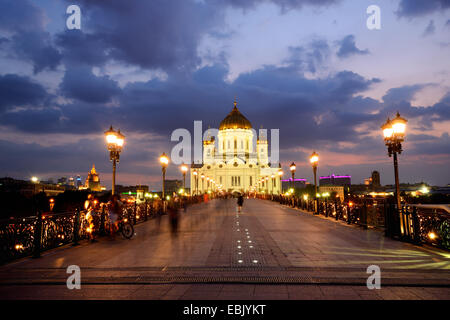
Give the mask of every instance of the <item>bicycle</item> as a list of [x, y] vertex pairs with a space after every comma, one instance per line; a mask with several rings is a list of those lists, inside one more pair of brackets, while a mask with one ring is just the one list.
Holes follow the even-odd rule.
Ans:
[[[134, 229], [133, 225], [129, 222], [127, 218], [120, 218], [117, 222], [117, 229], [114, 233], [121, 233], [123, 237], [127, 239], [131, 239], [133, 237], [134, 233]], [[111, 230], [110, 230], [112, 223], [110, 223], [109, 218], [106, 224], [106, 228], [105, 228], [107, 233], [110, 233]]]

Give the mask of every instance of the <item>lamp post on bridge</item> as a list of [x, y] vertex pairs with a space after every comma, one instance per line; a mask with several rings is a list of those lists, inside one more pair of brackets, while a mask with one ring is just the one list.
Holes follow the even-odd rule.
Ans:
[[205, 175], [203, 174], [201, 174], [202, 184], [202, 193], [204, 193], [204, 183]]
[[193, 172], [195, 187], [195, 195], [197, 195], [198, 189], [198, 172], [199, 171], [195, 170]]
[[385, 143], [388, 148], [388, 153], [389, 157], [393, 157], [394, 166], [395, 182], [396, 189], [395, 194], [396, 204], [398, 213], [400, 220], [400, 226], [401, 234], [404, 235], [405, 234], [404, 219], [402, 215], [400, 193], [399, 179], [398, 166], [398, 162], [397, 155], [402, 153], [402, 148], [402, 144], [401, 144], [404, 140], [406, 129], [407, 120], [400, 116], [399, 112], [397, 112], [396, 118], [392, 120], [388, 118], [385, 124], [381, 128], [383, 132]]
[[294, 190], [294, 193], [292, 194], [295, 194], [295, 184], [294, 185], [295, 176], [296, 166], [294, 162], [290, 165], [290, 169], [292, 176], [291, 188]]
[[105, 132], [105, 136], [107, 144], [107, 148], [110, 153], [110, 160], [113, 165], [112, 180], [112, 195], [116, 194], [115, 193], [116, 166], [120, 159], [120, 154], [122, 150], [124, 144], [125, 136], [121, 134], [120, 129], [116, 132], [111, 125], [110, 129]]
[[169, 163], [169, 159], [167, 155], [164, 153], [160, 156], [159, 160], [161, 164], [162, 168], [162, 196], [163, 204], [165, 201], [165, 176], [167, 167]]
[[271, 192], [272, 196], [273, 196], [273, 190], [274, 186], [275, 176], [273, 173], [271, 176], [271, 181], [272, 183], [271, 188], [272, 186], [271, 190], [272, 188]]
[[310, 162], [312, 166], [313, 170], [314, 178], [314, 197], [316, 209], [315, 207], [315, 213], [317, 213], [318, 209], [318, 204], [317, 193], [318, 195], [317, 188], [317, 170], [319, 159], [319, 158], [318, 154], [314, 151], [310, 157]]
[[280, 194], [281, 194], [283, 190], [282, 189], [282, 177], [284, 173], [281, 168], [281, 166], [278, 172], [278, 175], [280, 179], [279, 178], [279, 182]]
[[183, 175], [183, 189], [186, 189], [186, 185], [185, 182], [186, 178], [186, 174], [188, 170], [188, 167], [183, 163], [180, 168], [181, 171]]

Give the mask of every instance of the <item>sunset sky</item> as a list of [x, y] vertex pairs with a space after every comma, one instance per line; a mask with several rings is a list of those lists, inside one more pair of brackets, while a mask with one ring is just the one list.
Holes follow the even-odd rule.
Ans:
[[[361, 183], [375, 170], [380, 171], [382, 184], [393, 184], [393, 167], [382, 138], [380, 126], [398, 111], [409, 120], [404, 151], [399, 158], [401, 182], [428, 182], [434, 185], [448, 185], [450, 177], [450, 2], [446, 0], [245, 0], [183, 0], [121, 1], [1, 0], [0, 6], [0, 176], [28, 179], [34, 174], [42, 179], [81, 174], [84, 178], [94, 162], [104, 184], [109, 185], [111, 168], [102, 133], [112, 124], [125, 134], [126, 142], [118, 169], [117, 183], [127, 185], [146, 184], [159, 189], [162, 171], [156, 158], [163, 152], [169, 153], [176, 143], [170, 141], [170, 135], [176, 128], [185, 128], [193, 132], [194, 120], [203, 120], [203, 129], [217, 128], [220, 122], [231, 110], [236, 96], [240, 111], [251, 121], [254, 128], [280, 129], [281, 161], [284, 167], [293, 161], [298, 165], [297, 176], [311, 180], [312, 171], [307, 161], [313, 150], [320, 154], [319, 175], [350, 174], [354, 183]], [[81, 9], [81, 30], [67, 30], [66, 7], [76, 3]], [[381, 30], [369, 30], [366, 25], [368, 6], [373, 4], [381, 7]], [[168, 171], [169, 178], [181, 178], [180, 170], [172, 165]]]

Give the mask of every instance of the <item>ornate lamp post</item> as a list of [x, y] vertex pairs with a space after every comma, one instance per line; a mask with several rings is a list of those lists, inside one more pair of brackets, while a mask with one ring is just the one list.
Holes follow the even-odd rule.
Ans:
[[204, 194], [204, 183], [205, 175], [203, 174], [201, 174], [202, 184], [202, 191]]
[[186, 187], [185, 182], [186, 176], [187, 170], [188, 172], [188, 167], [183, 163], [180, 168], [181, 172], [182, 170], [183, 178], [183, 188], [185, 189]]
[[296, 166], [294, 162], [290, 165], [290, 169], [292, 176], [292, 180], [291, 187], [294, 188], [294, 182], [295, 176]]
[[195, 183], [194, 181], [195, 185], [195, 195], [197, 195], [198, 189], [198, 174], [197, 170], [195, 170], [194, 169], [193, 174], [195, 181], [194, 179]]
[[280, 193], [281, 194], [283, 190], [282, 189], [282, 177], [284, 173], [281, 168], [280, 168], [278, 172], [279, 179], [279, 183]]
[[34, 188], [34, 196], [36, 193], [36, 186], [39, 182], [39, 179], [35, 176], [34, 175], [31, 179], [32, 184], [33, 182]]
[[313, 170], [314, 178], [314, 185], [315, 187], [314, 196], [316, 208], [315, 213], [317, 213], [318, 206], [317, 199], [317, 170], [319, 159], [319, 158], [318, 154], [314, 151], [310, 157], [310, 162], [312, 166]]
[[115, 193], [115, 182], [116, 170], [116, 166], [120, 159], [120, 154], [122, 150], [124, 144], [125, 136], [120, 133], [120, 129], [116, 132], [111, 125], [109, 130], [105, 132], [105, 137], [107, 144], [108, 151], [110, 152], [110, 160], [113, 164], [112, 183], [112, 195], [116, 194]]
[[396, 190], [395, 194], [396, 202], [398, 213], [400, 217], [400, 226], [402, 235], [405, 233], [403, 219], [401, 212], [400, 189], [399, 182], [398, 163], [397, 154], [401, 154], [402, 150], [402, 144], [401, 144], [404, 140], [406, 129], [407, 120], [400, 116], [399, 112], [397, 112], [396, 118], [392, 120], [388, 118], [385, 124], [381, 128], [383, 132], [385, 143], [388, 148], [389, 157], [393, 156], [394, 168]]
[[164, 153], [160, 156], [159, 160], [161, 164], [162, 168], [162, 198], [164, 204], [165, 198], [165, 176], [167, 167], [169, 163], [169, 159], [167, 155]]
[[271, 176], [271, 181], [272, 183], [271, 188], [272, 186], [271, 190], [272, 188], [271, 192], [272, 196], [273, 196], [273, 190], [274, 186], [275, 176], [273, 173]]

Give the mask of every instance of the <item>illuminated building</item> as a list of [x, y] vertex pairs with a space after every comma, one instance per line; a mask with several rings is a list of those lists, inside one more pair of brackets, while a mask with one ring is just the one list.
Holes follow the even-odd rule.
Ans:
[[[100, 180], [99, 176], [96, 171], [95, 166], [94, 164], [86, 179], [84, 186], [81, 186], [78, 188], [83, 189], [87, 189], [93, 191], [102, 191], [106, 188], [100, 185]], [[78, 176], [77, 179], [78, 181]]]
[[278, 172], [280, 167], [273, 168], [269, 162], [267, 137], [260, 135], [255, 144], [254, 140], [257, 136], [250, 122], [238, 109], [235, 100], [233, 109], [220, 124], [217, 138], [208, 136], [203, 142], [203, 163], [191, 165], [191, 193], [203, 194], [208, 192], [221, 191], [232, 193], [245, 193], [254, 191], [278, 194], [281, 192], [281, 181]]
[[331, 174], [333, 175], [322, 177], [320, 177], [319, 181], [319, 185], [321, 186], [325, 186], [329, 185], [334, 186], [350, 186], [351, 184], [351, 176], [342, 176]]

